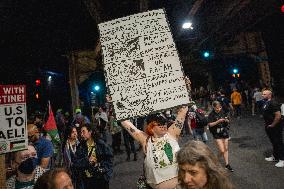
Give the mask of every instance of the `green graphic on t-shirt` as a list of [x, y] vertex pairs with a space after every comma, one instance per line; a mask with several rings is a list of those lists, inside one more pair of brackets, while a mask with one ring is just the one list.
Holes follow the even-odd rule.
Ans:
[[160, 168], [166, 167], [168, 165], [163, 161], [165, 160], [163, 160], [159, 162], [160, 166]]
[[166, 142], [164, 146], [164, 149], [165, 153], [167, 156], [171, 164], [173, 161], [173, 154], [171, 145], [167, 142]]

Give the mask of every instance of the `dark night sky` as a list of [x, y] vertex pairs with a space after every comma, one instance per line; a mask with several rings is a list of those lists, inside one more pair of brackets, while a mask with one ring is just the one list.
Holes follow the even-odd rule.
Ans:
[[[1, 52], [0, 79], [1, 83], [16, 81], [23, 81], [23, 78], [29, 77], [40, 68], [44, 70], [49, 70], [61, 73], [66, 73], [68, 67], [68, 63], [65, 54], [73, 50], [84, 49], [93, 49], [98, 36], [97, 25], [89, 14], [81, 0], [48, 0], [44, 1], [36, 0], [2, 0], [0, 3], [0, 42]], [[283, 62], [284, 44], [284, 20], [284, 14], [279, 12], [279, 14], [268, 17], [257, 26], [263, 32], [268, 51], [271, 58], [275, 63], [275, 67], [281, 67], [279, 62]], [[137, 1], [131, 1], [131, 4], [126, 6], [118, 0], [104, 0], [102, 5], [108, 18], [116, 18], [135, 13], [138, 9], [137, 5]], [[182, 4], [178, 6], [173, 6], [173, 2], [182, 2], [180, 1], [163, 1], [153, 0], [150, 8], [156, 8], [165, 7], [168, 12], [169, 20], [173, 30], [176, 28], [179, 22], [175, 16], [171, 12], [175, 11], [181, 15], [185, 15], [185, 10], [181, 8]], [[132, 9], [127, 9], [124, 7], [132, 7]]]
[[[0, 2], [0, 61], [0, 84], [27, 84], [28, 91], [31, 95], [27, 100], [34, 98], [34, 81], [41, 75], [45, 76], [42, 71], [50, 70], [59, 73], [54, 82], [53, 88], [42, 91], [52, 99], [55, 107], [64, 104], [68, 107], [70, 103], [68, 80], [68, 60], [64, 55], [73, 50], [94, 49], [95, 44], [98, 37], [97, 24], [90, 16], [82, 0], [2, 0]], [[262, 31], [271, 62], [271, 68], [277, 82], [284, 83], [283, 76], [284, 48], [284, 14], [280, 13], [272, 15], [263, 20], [256, 26], [257, 30]], [[184, 17], [189, 10], [184, 4], [184, 0], [151, 0], [150, 9], [165, 8], [173, 33], [178, 29], [182, 21], [180, 18]], [[105, 16], [108, 20], [125, 16], [139, 12], [138, 9], [138, 1], [134, 0], [124, 4], [121, 0], [105, 0], [101, 2], [103, 7]], [[42, 107], [47, 103], [43, 100]]]
[[[1, 55], [0, 78], [1, 83], [18, 83], [28, 78], [39, 69], [55, 71], [61, 73], [66, 73], [68, 67], [68, 63], [67, 59], [64, 55], [73, 50], [94, 49], [95, 44], [98, 36], [97, 25], [90, 16], [82, 0], [49, 0], [45, 1], [35, 0], [2, 0], [0, 3], [0, 13], [1, 17], [0, 24], [0, 45], [1, 49], [0, 54]], [[138, 5], [137, 1], [133, 1], [129, 4], [124, 4], [117, 0], [107, 0], [101, 1], [104, 11], [105, 17], [109, 19], [117, 18], [138, 12]], [[161, 7], [157, 1], [153, 1], [153, 8]], [[171, 7], [171, 3], [165, 3], [166, 6]], [[133, 9], [126, 9], [130, 7]]]
[[[67, 66], [66, 58], [63, 55], [72, 50], [93, 48], [97, 34], [96, 31], [96, 25], [84, 9], [84, 7], [80, 1], [70, 1], [66, 0], [54, 1], [37, 1], [33, 0], [17, 1], [13, 1], [7, 0], [7, 2], [2, 4], [1, 11], [1, 52], [2, 57], [1, 64], [1, 73], [7, 71], [20, 73], [23, 71], [36, 70], [40, 67], [42, 69], [47, 69], [59, 72], [65, 71]], [[20, 72], [17, 71], [21, 67]]]

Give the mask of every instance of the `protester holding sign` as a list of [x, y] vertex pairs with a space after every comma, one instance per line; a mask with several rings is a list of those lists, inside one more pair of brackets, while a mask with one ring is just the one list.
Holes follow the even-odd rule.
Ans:
[[184, 106], [179, 109], [175, 122], [168, 128], [166, 121], [164, 117], [159, 115], [152, 115], [148, 116], [147, 123], [146, 131], [144, 132], [138, 129], [128, 120], [121, 122], [123, 127], [127, 130], [134, 139], [141, 143], [143, 147], [144, 152], [145, 156], [144, 167], [145, 175], [147, 183], [151, 188], [158, 189], [170, 189], [174, 188], [177, 184], [177, 174], [176, 153], [179, 149], [178, 138], [181, 132], [185, 118], [188, 108]]
[[[107, 78], [106, 82], [115, 112], [115, 118], [119, 121], [131, 118], [140, 117], [163, 110], [190, 103], [189, 94], [189, 89], [190, 82], [186, 83], [175, 45], [170, 30], [163, 8], [158, 10], [149, 11], [102, 23], [98, 25], [100, 32], [100, 38], [104, 60], [104, 68]], [[174, 188], [177, 183], [177, 167], [175, 159], [175, 155], [179, 148], [177, 140], [181, 132], [188, 107], [182, 107], [179, 111], [176, 119], [171, 126], [167, 127], [166, 118], [160, 115], [152, 115], [148, 117], [146, 133], [137, 128], [128, 120], [121, 122], [123, 127], [129, 132], [131, 136], [141, 144], [144, 150], [146, 156], [145, 161], [145, 176], [150, 187], [157, 189], [163, 189]]]

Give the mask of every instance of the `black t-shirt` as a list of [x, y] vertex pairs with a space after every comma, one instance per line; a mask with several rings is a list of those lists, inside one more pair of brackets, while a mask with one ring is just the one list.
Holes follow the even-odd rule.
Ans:
[[268, 125], [272, 124], [275, 117], [275, 113], [279, 111], [280, 113], [281, 109], [281, 105], [278, 103], [272, 100], [268, 101], [266, 101], [264, 102], [262, 107], [263, 115], [264, 120], [266, 125]]
[[[208, 116], [208, 123], [211, 123], [216, 121], [222, 118], [223, 118], [227, 117], [223, 110], [222, 110], [218, 113], [213, 110]], [[221, 123], [220, 123], [212, 127], [209, 127], [210, 131], [210, 132], [215, 133], [216, 133], [218, 128], [225, 128], [229, 125], [227, 124], [229, 123], [223, 122]]]

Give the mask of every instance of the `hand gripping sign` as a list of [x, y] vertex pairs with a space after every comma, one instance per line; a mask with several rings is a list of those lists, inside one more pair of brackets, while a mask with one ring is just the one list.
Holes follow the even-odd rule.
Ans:
[[100, 40], [102, 47], [104, 68], [108, 90], [113, 102], [115, 115], [117, 120], [121, 120], [133, 117], [143, 116], [155, 112], [171, 108], [177, 106], [184, 105], [189, 103], [189, 95], [184, 78], [184, 74], [179, 59], [175, 44], [173, 40], [167, 20], [163, 9], [150, 11], [129, 16], [117, 19], [107, 22], [99, 24], [100, 36]]

